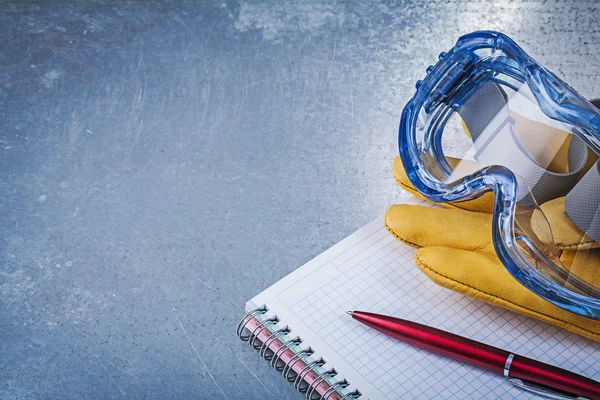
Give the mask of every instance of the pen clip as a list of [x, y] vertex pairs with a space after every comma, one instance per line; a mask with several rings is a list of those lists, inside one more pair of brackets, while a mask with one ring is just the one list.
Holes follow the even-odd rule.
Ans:
[[553, 400], [588, 400], [588, 399], [575, 395], [570, 394], [566, 392], [555, 389], [529, 381], [524, 380], [515, 378], [510, 378], [509, 381], [511, 383], [515, 386], [519, 388]]

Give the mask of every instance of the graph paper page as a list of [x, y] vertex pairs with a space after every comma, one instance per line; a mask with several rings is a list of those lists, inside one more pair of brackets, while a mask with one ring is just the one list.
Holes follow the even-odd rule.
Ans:
[[[339, 373], [335, 380], [344, 378], [363, 393], [363, 399], [459, 399], [474, 398], [524, 399], [536, 397], [514, 387], [502, 377], [416, 348], [388, 337], [351, 319], [346, 310], [360, 310], [390, 315], [426, 324], [583, 374], [600, 381], [600, 344], [553, 326], [461, 295], [436, 285], [423, 275], [413, 262], [414, 250], [395, 239], [383, 226], [381, 216], [303, 266], [251, 300], [247, 305], [247, 310], [266, 304], [271, 315], [277, 315], [282, 323], [292, 329], [291, 337], [298, 336], [315, 350], [315, 356], [325, 358], [328, 367], [334, 367]], [[411, 198], [410, 203], [421, 202]]]

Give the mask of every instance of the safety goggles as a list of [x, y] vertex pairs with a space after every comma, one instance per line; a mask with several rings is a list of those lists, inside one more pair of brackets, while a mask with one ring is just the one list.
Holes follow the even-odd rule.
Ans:
[[[494, 195], [492, 236], [497, 256], [515, 279], [530, 290], [550, 302], [574, 313], [600, 320], [600, 290], [589, 271], [594, 265], [578, 265], [591, 258], [580, 253], [600, 245], [600, 172], [596, 154], [600, 154], [600, 111], [549, 71], [532, 59], [509, 37], [498, 32], [482, 31], [462, 36], [450, 51], [441, 53], [437, 64], [427, 68], [427, 76], [416, 84], [416, 92], [403, 110], [399, 132], [399, 148], [402, 161], [410, 181], [417, 190], [432, 201], [444, 203], [471, 200], [490, 192]], [[565, 250], [570, 251], [569, 265], [560, 260], [565, 248], [555, 241], [551, 225], [541, 206], [551, 201], [560, 202], [563, 197], [567, 222], [584, 232], [585, 245], [574, 245]]]

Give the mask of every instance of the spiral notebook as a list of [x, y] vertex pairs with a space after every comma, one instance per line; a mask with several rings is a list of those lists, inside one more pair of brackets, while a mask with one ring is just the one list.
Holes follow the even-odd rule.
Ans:
[[[502, 377], [416, 348], [388, 337], [352, 320], [346, 311], [359, 310], [391, 315], [433, 326], [582, 374], [600, 381], [600, 344], [545, 323], [466, 297], [436, 285], [427, 279], [413, 263], [414, 250], [396, 240], [383, 226], [382, 217], [376, 219], [255, 297], [246, 304], [246, 314], [238, 327], [238, 335], [252, 344], [254, 348], [296, 388], [312, 399], [481, 399], [485, 398], [514, 399], [537, 398], [532, 394], [514, 387]], [[415, 204], [424, 202], [413, 198], [408, 201]]]

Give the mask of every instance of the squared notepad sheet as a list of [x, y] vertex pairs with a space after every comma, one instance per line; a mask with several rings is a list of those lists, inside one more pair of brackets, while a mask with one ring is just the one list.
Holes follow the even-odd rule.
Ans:
[[[339, 372], [338, 379], [345, 378], [363, 393], [365, 399], [397, 399], [404, 398], [437, 399], [495, 398], [508, 399], [525, 399], [536, 397], [514, 387], [502, 377], [431, 353], [390, 338], [352, 320], [346, 311], [355, 309], [395, 316], [433, 326], [582, 374], [600, 381], [600, 344], [542, 322], [458, 294], [434, 284], [414, 264], [413, 257], [415, 250], [399, 242], [383, 227], [383, 217], [380, 217], [323, 253], [251, 300], [247, 305], [247, 310], [266, 304], [271, 315], [277, 315], [283, 324], [292, 328], [291, 336], [300, 338], [315, 350], [315, 356], [323, 357], [327, 362], [326, 368], [333, 367]], [[410, 203], [421, 202], [411, 198]]]

